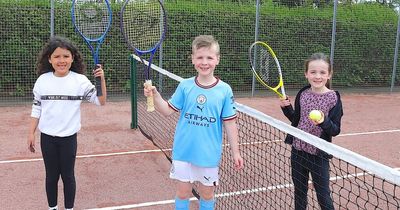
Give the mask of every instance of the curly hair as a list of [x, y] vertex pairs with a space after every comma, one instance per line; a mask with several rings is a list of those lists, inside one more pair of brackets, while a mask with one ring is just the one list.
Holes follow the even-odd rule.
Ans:
[[80, 74], [84, 74], [86, 70], [86, 66], [83, 60], [82, 54], [78, 51], [77, 47], [68, 39], [63, 37], [56, 36], [52, 36], [49, 40], [45, 45], [39, 55], [36, 63], [36, 67], [37, 73], [39, 76], [42, 74], [49, 72], [53, 72], [55, 71], [53, 67], [50, 63], [49, 60], [54, 51], [58, 48], [60, 48], [65, 49], [70, 51], [73, 57], [74, 62], [72, 64], [70, 71], [72, 71], [76, 72]]

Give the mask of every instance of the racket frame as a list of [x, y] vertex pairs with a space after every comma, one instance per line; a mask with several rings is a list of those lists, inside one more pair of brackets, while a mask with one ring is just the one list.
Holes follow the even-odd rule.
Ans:
[[[249, 48], [249, 60], [251, 65], [251, 69], [253, 73], [254, 76], [260, 84], [269, 89], [275, 93], [281, 98], [286, 98], [286, 95], [283, 80], [282, 72], [280, 64], [275, 53], [271, 47], [265, 42], [259, 41], [255, 41]], [[273, 87], [267, 84], [257, 72], [255, 67], [254, 66], [254, 62], [256, 62], [256, 59], [252, 57], [252, 52], [254, 47], [263, 47], [267, 49], [268, 51], [272, 56], [277, 67], [279, 78], [279, 82], [277, 86]], [[281, 91], [280, 93], [279, 91], [279, 87]]]
[[[128, 40], [130, 40], [126, 32], [125, 28], [124, 19], [125, 9], [131, 0], [125, 0], [125, 1], [121, 9], [120, 16], [120, 28], [126, 43], [127, 43], [128, 47], [129, 48], [134, 51], [136, 55], [140, 58], [141, 62], [146, 66], [144, 69], [145, 81], [144, 85], [145, 87], [152, 86], [151, 73], [150, 75], [151, 70], [151, 66], [153, 58], [156, 52], [160, 47], [165, 38], [166, 33], [167, 29], [167, 23], [166, 12], [163, 3], [159, 0], [157, 0], [160, 5], [160, 8], [162, 12], [163, 15], [159, 17], [162, 18], [162, 28], [160, 24], [160, 30], [162, 30], [161, 36], [158, 41], [152, 48], [144, 50], [139, 49], [134, 46], [135, 45]], [[147, 97], [147, 112], [151, 112], [155, 110], [154, 105], [154, 100], [152, 95], [151, 95]], [[149, 56], [148, 64], [146, 65], [142, 56], [149, 53], [150, 53], [150, 58]]]
[[[108, 15], [109, 13], [108, 19], [108, 23], [106, 28], [102, 34], [102, 35], [96, 38], [90, 38], [84, 35], [76, 24], [75, 12], [75, 8], [76, 2], [79, 0], [73, 0], [72, 5], [71, 12], [72, 22], [74, 26], [75, 29], [78, 33], [83, 39], [88, 47], [92, 55], [94, 63], [95, 69], [99, 63], [99, 53], [100, 47], [104, 41], [107, 34], [111, 26], [112, 22], [112, 11], [111, 6], [108, 0], [103, 0], [107, 7]], [[95, 80], [96, 80], [95, 84], [97, 92], [97, 96], [102, 96], [101, 79], [100, 77], [96, 77]], [[97, 43], [96, 44], [95, 48], [92, 44], [93, 43]]]

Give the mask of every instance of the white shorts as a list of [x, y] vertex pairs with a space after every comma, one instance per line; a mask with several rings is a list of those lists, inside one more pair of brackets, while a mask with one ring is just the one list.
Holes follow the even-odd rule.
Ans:
[[199, 167], [187, 162], [175, 160], [173, 160], [170, 172], [170, 178], [178, 180], [183, 182], [187, 182], [194, 183], [196, 180], [206, 186], [217, 186], [219, 177], [218, 172], [218, 167]]

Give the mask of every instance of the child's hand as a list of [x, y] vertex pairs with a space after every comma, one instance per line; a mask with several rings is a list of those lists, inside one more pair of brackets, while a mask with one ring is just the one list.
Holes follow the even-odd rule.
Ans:
[[318, 120], [314, 120], [310, 119], [313, 123], [314, 125], [318, 125], [324, 122], [324, 114], [321, 110], [320, 112], [321, 114], [321, 118]]
[[290, 106], [291, 104], [289, 97], [290, 96], [286, 96], [286, 98], [280, 98], [280, 106], [283, 107]]
[[102, 66], [101, 64], [97, 64], [96, 69], [93, 70], [93, 73], [94, 77], [104, 77], [104, 69], [103, 71]]
[[153, 96], [157, 91], [155, 86], [148, 85], [147, 83], [144, 83], [144, 96], [149, 97], [149, 96]]
[[32, 134], [28, 136], [28, 140], [27, 142], [29, 151], [33, 153], [35, 152], [35, 138], [34, 134]]
[[240, 154], [234, 154], [233, 158], [234, 160], [234, 166], [236, 170], [242, 169], [244, 166], [243, 158], [242, 158]]

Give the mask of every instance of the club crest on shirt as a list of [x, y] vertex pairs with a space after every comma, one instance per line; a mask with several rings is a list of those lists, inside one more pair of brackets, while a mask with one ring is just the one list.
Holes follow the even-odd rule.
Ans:
[[206, 96], [202, 94], [201, 94], [197, 96], [196, 100], [198, 104], [203, 105], [204, 105], [207, 100]]
[[197, 96], [196, 100], [197, 104], [200, 104], [196, 106], [202, 113], [204, 107], [205, 106], [203, 106], [207, 100], [206, 96], [202, 94], [201, 94]]

